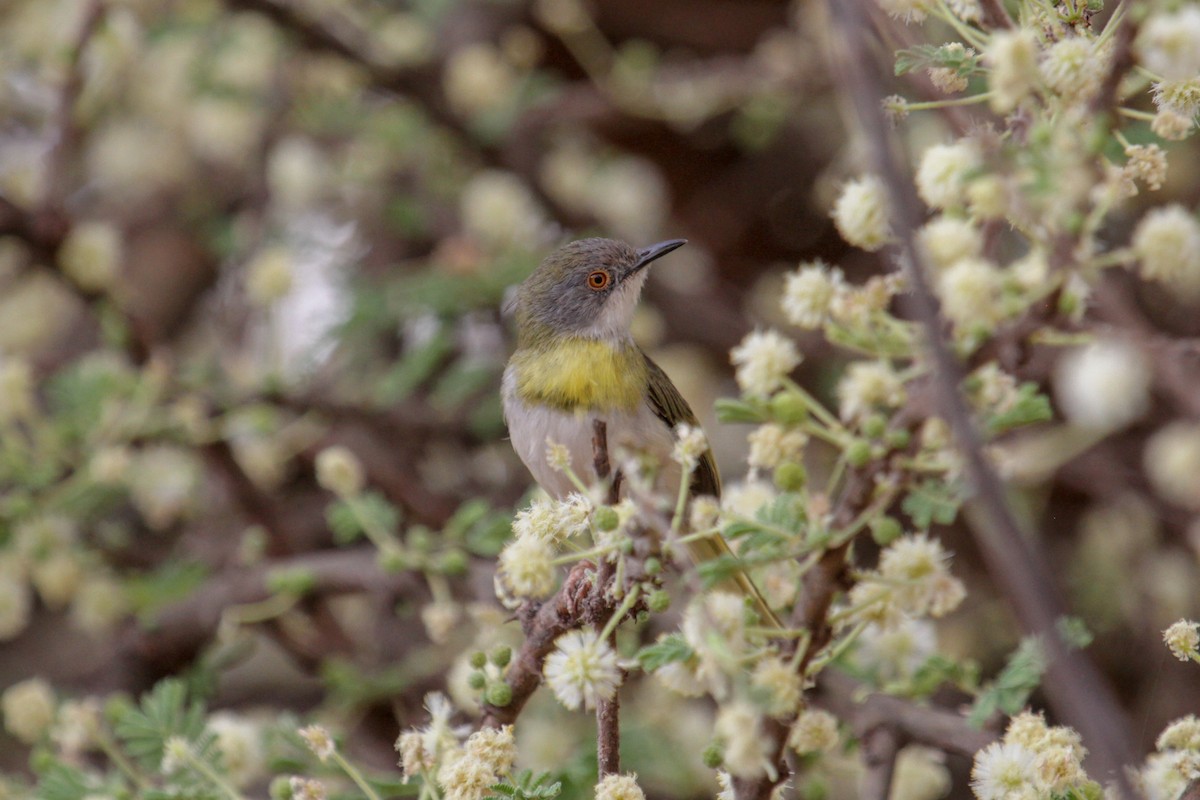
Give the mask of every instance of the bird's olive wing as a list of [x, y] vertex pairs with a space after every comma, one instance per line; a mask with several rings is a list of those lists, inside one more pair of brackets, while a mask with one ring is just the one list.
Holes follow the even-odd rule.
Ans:
[[[696, 416], [675, 385], [661, 368], [651, 359], [643, 354], [648, 372], [648, 401], [652, 410], [672, 431], [679, 424], [699, 425]], [[694, 496], [702, 494], [719, 497], [721, 489], [720, 477], [710, 448], [703, 455], [692, 477], [691, 492]]]

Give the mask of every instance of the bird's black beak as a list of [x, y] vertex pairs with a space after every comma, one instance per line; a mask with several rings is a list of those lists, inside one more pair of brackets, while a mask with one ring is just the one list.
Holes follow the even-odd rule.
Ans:
[[673, 239], [654, 244], [641, 249], [637, 253], [637, 258], [635, 262], [623, 278], [628, 278], [642, 269], [650, 263], [659, 258], [679, 248], [687, 243], [687, 239]]

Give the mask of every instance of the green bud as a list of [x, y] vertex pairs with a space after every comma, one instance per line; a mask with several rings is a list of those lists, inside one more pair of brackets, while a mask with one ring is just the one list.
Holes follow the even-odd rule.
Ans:
[[620, 552], [625, 555], [628, 555], [632, 554], [634, 546], [632, 539], [626, 538], [620, 542]]
[[468, 677], [468, 684], [470, 688], [477, 691], [482, 690], [486, 687], [487, 683], [486, 675], [480, 671], [472, 671]]
[[381, 570], [388, 573], [399, 573], [409, 568], [412, 563], [404, 551], [397, 544], [390, 542], [386, 542], [384, 547], [380, 549], [376, 557], [376, 561]]
[[489, 704], [496, 707], [506, 707], [512, 700], [512, 689], [506, 683], [500, 682], [496, 682], [489, 686], [485, 694], [485, 701]]
[[510, 663], [512, 655], [512, 651], [510, 647], [506, 646], [500, 646], [493, 650], [490, 657], [491, 662], [496, 666], [502, 668], [506, 666]]
[[641, 625], [647, 622], [649, 618], [649, 612], [644, 609], [637, 611], [634, 619], [636, 625]]
[[902, 524], [892, 516], [883, 516], [870, 521], [869, 525], [874, 541], [881, 546], [885, 546], [901, 536], [903, 532]]
[[273, 593], [283, 593], [300, 596], [307, 594], [314, 588], [316, 579], [311, 570], [297, 567], [291, 568], [279, 568], [271, 570], [266, 576], [265, 583], [268, 590]]
[[723, 749], [720, 745], [714, 742], [708, 745], [702, 753], [702, 761], [707, 768], [714, 769], [720, 767], [723, 763], [724, 758]]
[[863, 425], [863, 430], [864, 434], [873, 439], [879, 439], [885, 434], [887, 427], [887, 420], [883, 415], [876, 414], [867, 418]]
[[469, 663], [472, 668], [477, 669], [481, 669], [485, 667], [487, 662], [487, 657], [485, 653], [481, 651], [474, 651], [469, 658]]
[[787, 425], [799, 425], [806, 421], [809, 415], [807, 404], [804, 398], [793, 392], [784, 391], [777, 394], [771, 399], [770, 406], [771, 415], [777, 422]]
[[593, 517], [593, 521], [599, 531], [604, 532], [608, 532], [616, 530], [620, 523], [619, 516], [615, 509], [610, 506], [601, 506], [595, 510]]
[[417, 552], [428, 552], [433, 545], [435, 540], [430, 529], [422, 525], [414, 525], [408, 530], [406, 540], [407, 546]]
[[911, 435], [909, 431], [905, 429], [895, 429], [887, 432], [885, 439], [888, 445], [895, 449], [900, 450], [906, 449], [910, 443], [911, 439]]
[[862, 467], [869, 463], [871, 459], [871, 448], [869, 442], [862, 440], [855, 440], [846, 448], [846, 456], [849, 464], [853, 467]]
[[793, 462], [786, 462], [777, 467], [774, 472], [774, 481], [777, 487], [784, 491], [798, 491], [804, 487], [807, 479], [807, 472], [803, 465]]
[[647, 606], [653, 613], [660, 613], [666, 611], [670, 605], [670, 594], [664, 590], [657, 590], [649, 594], [647, 601]]
[[662, 564], [659, 559], [653, 557], [647, 558], [644, 564], [644, 569], [647, 575], [654, 576], [660, 574], [662, 571]]
[[465, 552], [456, 548], [449, 550], [442, 554], [439, 559], [438, 566], [442, 573], [446, 575], [460, 575], [466, 572], [468, 564], [468, 558]]
[[269, 790], [269, 797], [273, 800], [291, 800], [292, 796], [292, 791], [290, 777], [281, 775], [271, 779]]

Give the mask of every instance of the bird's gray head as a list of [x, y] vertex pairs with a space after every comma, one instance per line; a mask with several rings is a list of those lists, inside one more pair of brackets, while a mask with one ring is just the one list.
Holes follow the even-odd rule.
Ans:
[[646, 276], [644, 268], [653, 261], [685, 244], [683, 239], [668, 240], [639, 250], [621, 241], [599, 238], [588, 238], [569, 243], [550, 254], [520, 286], [516, 301], [516, 316], [519, 336], [523, 338], [560, 335], [571, 335], [610, 339], [628, 337], [631, 320]]

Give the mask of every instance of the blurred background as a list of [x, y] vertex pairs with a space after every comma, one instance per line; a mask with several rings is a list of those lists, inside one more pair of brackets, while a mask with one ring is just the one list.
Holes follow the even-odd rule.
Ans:
[[[816, 257], [840, 266], [854, 283], [890, 269], [878, 256], [851, 249], [838, 236], [827, 213], [842, 181], [864, 170], [854, 132], [843, 127], [838, 79], [828, 71], [828, 26], [819, 3], [766, 0], [535, 0], [303, 0], [7, 0], [0, 8], [0, 639], [0, 687], [39, 674], [66, 696], [143, 691], [170, 673], [209, 681], [214, 706], [254, 715], [317, 711], [337, 716], [363, 762], [386, 770], [398, 728], [420, 723], [423, 693], [442, 687], [468, 645], [503, 638], [488, 565], [531, 481], [506, 442], [497, 386], [511, 343], [501, 308], [509, 292], [555, 244], [584, 235], [615, 236], [638, 246], [681, 236], [690, 244], [654, 267], [634, 331], [702, 416], [729, 483], [744, 474], [745, 430], [714, 422], [713, 400], [735, 392], [727, 351], [757, 324], [784, 324], [778, 308], [783, 272]], [[1041, 534], [1076, 611], [1098, 635], [1091, 651], [1115, 684], [1145, 747], [1167, 720], [1198, 704], [1200, 687], [1159, 643], [1159, 630], [1197, 611], [1199, 533], [1188, 512], [1154, 497], [1138, 465], [1146, 432], [1176, 412], [1162, 399], [1145, 426], [1112, 438], [1014, 494]], [[631, 721], [626, 746], [649, 791], [696, 797], [711, 790], [698, 755], [707, 741], [706, 708], [670, 701]], [[1003, 599], [992, 591], [967, 534], [943, 531], [971, 598], [937, 629], [942, 648], [994, 671], [1018, 639]], [[539, 703], [521, 743], [531, 764], [586, 763], [591, 721]], [[315, 455], [333, 444], [348, 447], [362, 464], [374, 501], [365, 518], [348, 513], [315, 478]], [[826, 399], [848, 355], [802, 333], [800, 382]], [[987, 114], [952, 110], [903, 122], [913, 150], [987, 123]], [[1156, 327], [1195, 335], [1193, 311], [1153, 288], [1122, 287]], [[878, 15], [879, 72], [891, 75], [891, 51], [940, 35]], [[1173, 142], [1167, 194], [1187, 202], [1197, 195], [1195, 146]], [[938, 96], [924, 74], [896, 79], [895, 90], [914, 101]], [[21, 772], [29, 752], [11, 738], [0, 744], [0, 767]], [[289, 579], [304, 583], [304, 597], [280, 610], [269, 605]], [[1045, 383], [1051, 364], [1032, 358], [1021, 378]], [[677, 754], [639, 763], [639, 740]], [[1125, 239], [1131, 219], [1115, 219], [1114, 240]]]

